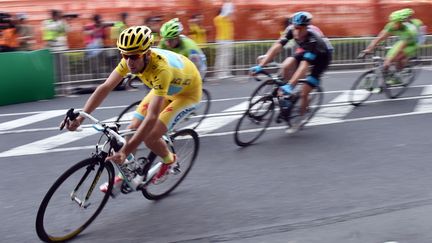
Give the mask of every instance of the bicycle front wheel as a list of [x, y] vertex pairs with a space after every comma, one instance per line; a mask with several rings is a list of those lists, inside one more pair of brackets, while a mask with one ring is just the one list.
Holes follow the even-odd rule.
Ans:
[[[171, 151], [176, 154], [177, 158], [177, 166], [175, 166], [171, 169], [169, 174], [163, 182], [154, 185], [151, 181], [147, 186], [143, 188], [142, 192], [145, 197], [150, 200], [157, 200], [161, 199], [165, 197], [177, 187], [184, 179], [190, 171], [193, 165], [198, 154], [199, 148], [199, 139], [197, 134], [194, 130], [190, 129], [184, 129], [176, 132], [172, 135], [170, 137], [172, 144], [168, 145]], [[160, 163], [159, 157], [153, 161], [152, 168], [156, 163]]]
[[260, 84], [252, 93], [249, 99], [249, 103], [250, 105], [255, 102], [259, 100], [261, 97], [271, 95], [274, 89], [275, 83], [275, 81], [270, 79], [269, 79]]
[[[51, 187], [43, 199], [38, 210], [36, 220], [36, 229], [38, 237], [42, 240], [48, 242], [63, 242], [72, 239], [85, 229], [99, 214], [108, 200], [113, 187], [114, 177], [114, 169], [112, 164], [103, 162], [96, 158], [88, 158], [74, 165], [60, 176]], [[99, 186], [105, 182], [109, 182], [107, 194], [99, 191]]]
[[120, 126], [126, 124], [127, 125], [131, 122], [133, 115], [141, 101], [142, 100], [139, 100], [126, 107], [119, 115], [116, 120], [116, 123], [120, 124]]
[[352, 105], [357, 106], [361, 105], [364, 102], [374, 93], [376, 93], [381, 92], [381, 88], [379, 84], [379, 79], [374, 70], [370, 70], [360, 75], [357, 79], [353, 84], [351, 90], [349, 91], [348, 98], [349, 101]]
[[235, 143], [239, 146], [245, 147], [253, 143], [264, 133], [266, 129], [270, 124], [273, 118], [275, 110], [274, 111], [275, 105], [273, 100], [273, 96], [264, 96], [259, 99], [250, 105], [250, 106], [237, 123], [234, 135]]

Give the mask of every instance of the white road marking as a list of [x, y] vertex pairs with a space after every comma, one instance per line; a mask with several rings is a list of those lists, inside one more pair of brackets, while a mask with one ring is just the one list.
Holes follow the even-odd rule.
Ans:
[[[416, 108], [414, 112], [403, 113], [397, 114], [349, 119], [342, 119], [355, 108], [348, 103], [348, 91], [346, 91], [322, 107], [316, 115], [306, 126], [313, 126], [351, 122], [390, 118], [427, 114], [432, 113], [432, 85], [422, 85], [425, 89], [421, 96], [400, 98], [396, 99], [384, 99], [380, 101], [369, 101], [365, 103], [385, 102], [399, 100], [420, 99], [421, 103], [425, 103]], [[46, 153], [68, 151], [94, 148], [95, 145], [63, 148], [58, 147], [97, 133], [90, 125], [85, 125], [82, 132], [70, 132], [64, 133], [38, 141], [17, 147], [7, 151], [0, 153], [0, 157], [5, 157]], [[210, 133], [238, 119], [247, 107], [248, 101], [243, 102], [224, 110], [219, 113], [213, 114], [208, 118], [206, 118], [197, 130], [201, 137], [207, 137], [233, 135], [234, 131], [215, 133]], [[60, 114], [64, 114], [65, 110], [54, 110], [52, 113], [38, 114], [33, 115], [33, 120], [41, 119], [49, 115]], [[0, 128], [6, 129], [10, 129], [14, 127], [11, 123], [8, 122], [0, 124]], [[50, 130], [59, 129], [56, 127], [51, 128], [46, 128], [21, 130], [21, 132], [30, 131]], [[273, 130], [286, 129], [286, 126], [278, 126], [274, 127], [270, 127], [269, 130]], [[12, 130], [8, 131], [0, 130], [0, 134], [19, 132]], [[102, 107], [102, 109], [111, 109], [114, 107]], [[31, 122], [24, 119], [22, 124]], [[106, 120], [112, 121], [115, 117]], [[116, 108], [120, 108], [124, 106], [116, 106]], [[23, 125], [15, 125], [15, 127], [19, 127]], [[246, 130], [245, 132], [253, 132]]]
[[[432, 113], [432, 110], [429, 111], [415, 112], [402, 113], [390, 115], [375, 116], [358, 118], [339, 120], [336, 119], [330, 122], [326, 123], [307, 123], [305, 127], [310, 127], [324, 125], [329, 125], [333, 124], [353, 122], [373, 120], [382, 119], [402, 117], [408, 116], [428, 114]], [[61, 148], [54, 148], [47, 150], [38, 150], [34, 148], [31, 148], [33, 152], [24, 154], [10, 152], [11, 150], [1, 153], [0, 152], [0, 157], [6, 157], [26, 155], [47, 153], [60, 152], [80, 150], [94, 149], [96, 147], [93, 145], [89, 146], [84, 146]], [[228, 132], [208, 133], [200, 135], [200, 137], [217, 137], [222, 136], [233, 135], [235, 131], [226, 131]], [[266, 130], [281, 130], [286, 129], [286, 126], [276, 126], [270, 127]], [[254, 128], [253, 129], [241, 131], [245, 133], [250, 132], [255, 132]], [[84, 131], [87, 129], [83, 129], [83, 133]], [[59, 146], [62, 144], [56, 144]], [[36, 144], [36, 142], [31, 144]], [[82, 138], [82, 136], [79, 137]]]
[[[329, 124], [336, 123], [340, 121], [354, 109], [354, 106], [348, 105], [343, 105], [345, 106], [326, 107], [320, 108], [315, 115], [309, 122], [311, 124]], [[349, 95], [349, 91], [347, 91], [339, 95], [329, 102], [329, 104], [340, 103], [344, 103], [348, 102]]]
[[[200, 135], [208, 133], [212, 131], [220, 128], [240, 118], [242, 114], [242, 112], [240, 112], [236, 114], [232, 114], [228, 116], [216, 117], [211, 117], [204, 119], [200, 125], [196, 130]], [[248, 106], [249, 102], [247, 101], [243, 101], [243, 102], [222, 111], [221, 113], [226, 113], [242, 111], [246, 110]]]
[[[432, 110], [432, 98], [426, 98], [419, 100], [417, 103], [417, 105], [414, 111], [419, 112], [424, 111], [428, 111]], [[432, 86], [427, 86], [429, 87], [425, 87], [422, 92], [422, 95], [427, 96], [428, 96], [432, 95]]]
[[65, 114], [66, 113], [62, 110], [54, 110], [50, 111], [47, 111], [17, 119], [6, 122], [0, 123], [0, 131], [8, 130], [28, 125], [45, 120], [58, 116]]
[[[56, 148], [61, 146], [84, 138], [98, 133], [93, 127], [89, 126], [83, 127], [80, 131], [72, 132], [66, 132], [53, 136], [40, 140], [27, 144], [13, 148], [4, 152], [0, 153], [0, 158], [5, 157], [25, 155], [40, 154], [50, 152], [51, 150], [58, 151], [63, 151], [63, 149], [59, 149], [53, 150]], [[115, 117], [102, 121], [107, 122], [112, 121]]]

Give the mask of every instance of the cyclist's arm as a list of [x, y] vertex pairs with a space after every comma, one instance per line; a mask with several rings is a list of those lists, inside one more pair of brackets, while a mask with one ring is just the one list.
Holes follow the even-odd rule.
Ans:
[[123, 148], [122, 150], [125, 155], [129, 154], [136, 150], [136, 149], [142, 141], [146, 140], [147, 136], [149, 136], [151, 129], [155, 126], [158, 119], [160, 113], [162, 109], [165, 98], [164, 96], [155, 95], [150, 102], [149, 107], [146, 114], [144, 120], [138, 128], [136, 132], [128, 142]]
[[283, 45], [278, 41], [279, 42], [274, 43], [270, 49], [268, 50], [263, 59], [260, 60], [259, 64], [260, 66], [264, 66], [273, 60], [274, 57], [283, 49]]
[[[122, 81], [123, 77], [115, 70], [113, 70], [113, 71], [110, 75], [105, 82], [98, 86], [87, 101], [83, 109], [84, 112], [90, 113], [96, 109], [102, 102], [113, 89]], [[82, 118], [81, 116], [80, 121], [84, 120], [83, 116]]]
[[378, 36], [373, 40], [365, 50], [366, 52], [370, 52], [374, 49], [376, 45], [390, 36], [390, 33], [386, 30], [382, 30]]
[[192, 61], [198, 69], [199, 69], [199, 68], [201, 65], [201, 59], [199, 55], [200, 54], [198, 54], [194, 52], [189, 52], [189, 54], [188, 59]]

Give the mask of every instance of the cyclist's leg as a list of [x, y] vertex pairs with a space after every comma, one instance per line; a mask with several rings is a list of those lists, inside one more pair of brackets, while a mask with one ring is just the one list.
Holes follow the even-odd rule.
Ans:
[[145, 141], [146, 146], [154, 152], [154, 153], [162, 158], [165, 158], [170, 155], [168, 148], [162, 137], [166, 132], [170, 130], [180, 121], [189, 115], [195, 108], [199, 103], [199, 97], [195, 98], [191, 98], [187, 97], [177, 96], [169, 104], [160, 114], [157, 122], [153, 128], [149, 133]]
[[325, 70], [327, 69], [331, 61], [332, 56], [330, 52], [323, 54], [318, 54], [316, 58], [312, 61], [305, 62], [308, 66], [309, 64], [313, 65], [312, 68], [310, 75], [306, 76], [307, 84], [309, 85], [304, 85], [302, 91], [302, 99], [301, 110], [300, 114], [303, 115], [306, 113], [309, 105], [309, 93], [316, 87], [320, 85], [320, 79]]
[[383, 65], [384, 71], [387, 71], [392, 63], [394, 63], [397, 57], [401, 52], [402, 54], [405, 47], [405, 41], [401, 40], [400, 40], [396, 42], [387, 53], [386, 57], [384, 61], [384, 67]]
[[417, 48], [418, 47], [416, 44], [412, 44], [405, 47], [396, 58], [397, 66], [397, 67], [399, 71], [403, 69], [407, 64], [409, 60], [409, 58], [415, 57], [416, 56]]
[[200, 96], [199, 94], [196, 98], [176, 96], [172, 101], [160, 114], [157, 122], [154, 127], [150, 132], [148, 136], [144, 141], [149, 149], [150, 149], [156, 154], [163, 159], [163, 163], [160, 169], [153, 179], [153, 183], [157, 184], [163, 181], [169, 170], [177, 160], [176, 155], [170, 152], [166, 143], [162, 138], [163, 135], [174, 127], [176, 123], [180, 121], [189, 115], [195, 108], [199, 104]]
[[280, 74], [283, 78], [285, 81], [290, 80], [290, 79], [294, 73], [297, 68], [300, 61], [298, 60], [300, 59], [295, 56], [293, 57], [289, 57], [284, 60], [281, 65], [280, 70]]
[[[137, 129], [143, 120], [147, 112], [148, 107], [150, 102], [154, 96], [154, 90], [152, 89], [143, 99], [139, 105], [138, 106], [131, 120], [131, 122], [128, 126], [128, 129]], [[163, 109], [169, 104], [169, 100], [167, 98], [162, 107]]]

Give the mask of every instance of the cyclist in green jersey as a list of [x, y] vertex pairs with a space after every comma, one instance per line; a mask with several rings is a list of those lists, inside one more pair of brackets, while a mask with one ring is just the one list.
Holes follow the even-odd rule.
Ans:
[[195, 64], [199, 71], [203, 80], [207, 70], [207, 64], [206, 57], [202, 51], [194, 41], [186, 36], [181, 34], [183, 30], [183, 26], [178, 18], [174, 18], [163, 24], [160, 30], [160, 34], [162, 38], [158, 46], [160, 48], [169, 50], [183, 55], [187, 57]]
[[399, 41], [396, 42], [387, 53], [384, 63], [384, 71], [387, 71], [391, 63], [396, 63], [397, 70], [401, 70], [406, 64], [409, 58], [415, 56], [418, 47], [417, 42], [417, 36], [418, 32], [416, 26], [413, 24], [408, 22], [407, 15], [399, 10], [390, 14], [389, 18], [389, 22], [380, 33], [377, 38], [372, 41], [369, 45], [363, 52], [367, 53], [371, 53], [377, 44], [384, 40], [390, 36], [395, 35], [399, 37]]

